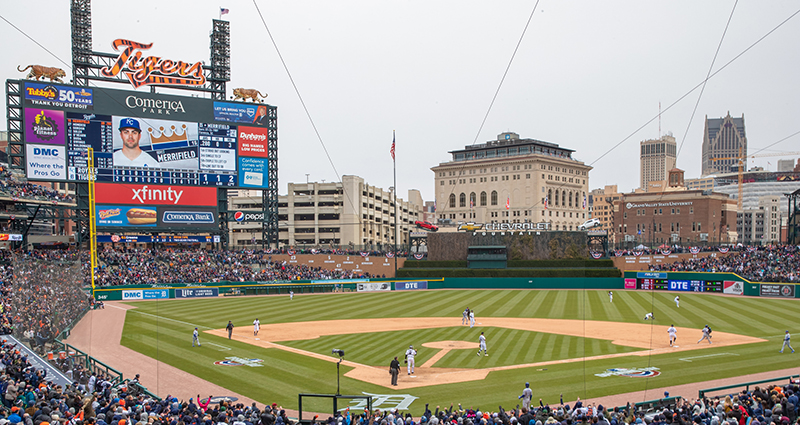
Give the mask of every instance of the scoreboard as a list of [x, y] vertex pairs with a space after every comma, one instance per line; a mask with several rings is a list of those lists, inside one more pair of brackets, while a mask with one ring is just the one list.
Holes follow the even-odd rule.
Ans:
[[[265, 117], [270, 111], [275, 118], [276, 107], [252, 103], [234, 102], [154, 93], [83, 87], [27, 81], [24, 85], [24, 118], [27, 177], [33, 180], [88, 182], [90, 166], [94, 168], [96, 182], [196, 186], [267, 188], [269, 184], [268, 171], [269, 141], [277, 142], [276, 130]], [[136, 142], [123, 141], [122, 130], [125, 125], [139, 131]], [[88, 148], [93, 150], [94, 164], [88, 164]]]
[[668, 272], [638, 272], [635, 283], [636, 289], [641, 290], [685, 291], [696, 292], [716, 292], [720, 293], [724, 292], [724, 281], [686, 280], [669, 279]]

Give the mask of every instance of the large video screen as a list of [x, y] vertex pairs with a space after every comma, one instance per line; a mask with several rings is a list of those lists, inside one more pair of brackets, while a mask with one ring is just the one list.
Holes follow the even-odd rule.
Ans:
[[267, 117], [273, 106], [251, 103], [231, 102], [153, 93], [82, 87], [34, 82], [24, 82], [24, 115], [26, 166], [27, 178], [34, 180], [88, 182], [88, 147], [93, 148], [97, 182], [137, 184], [263, 188], [268, 188], [268, 143], [270, 136]]

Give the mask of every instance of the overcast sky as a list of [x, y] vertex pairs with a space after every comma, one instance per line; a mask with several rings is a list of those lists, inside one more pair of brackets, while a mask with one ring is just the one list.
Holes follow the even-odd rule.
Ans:
[[[800, 9], [800, 2], [738, 2], [723, 40], [734, 1], [540, 1], [526, 30], [535, 1], [261, 1], [257, 3], [279, 50], [274, 47], [252, 1], [139, 1], [125, 3], [95, 0], [92, 5], [94, 51], [112, 52], [111, 42], [118, 37], [155, 45], [144, 54], [191, 62], [209, 59], [209, 31], [221, 5], [231, 11], [222, 17], [231, 23], [231, 78], [227, 94], [235, 87], [256, 88], [268, 94], [267, 102], [278, 107], [279, 159], [279, 194], [285, 194], [288, 182], [337, 181], [345, 174], [362, 176], [369, 184], [387, 188], [392, 185], [392, 161], [389, 153], [393, 129], [397, 132], [397, 186], [404, 199], [408, 189], [420, 189], [425, 200], [433, 200], [434, 176], [429, 168], [450, 160], [449, 151], [495, 139], [500, 132], [510, 131], [575, 150], [574, 157], [595, 168], [589, 173], [589, 189], [616, 183], [624, 193], [639, 186], [639, 141], [660, 136], [657, 116], [662, 105], [661, 133], [672, 132], [679, 145], [678, 167], [685, 170], [687, 178], [699, 177], [704, 117], [744, 116], [751, 154], [800, 130], [800, 85], [799, 78], [800, 16], [795, 16], [745, 53], [741, 53]], [[3, 80], [25, 77], [15, 67], [31, 64], [62, 67], [71, 75], [69, 0], [45, 0], [35, 3], [2, 0], [0, 31], [4, 52], [0, 75]], [[760, 153], [800, 151], [800, 136], [794, 136]], [[688, 93], [705, 79], [722, 38], [713, 71], [742, 55], [709, 80], [701, 97], [699, 89]], [[799, 156], [759, 158], [748, 163], [775, 169], [779, 159]], [[501, 87], [501, 80], [524, 31], [524, 36]], [[8, 21], [49, 50], [57, 59], [10, 25]], [[309, 112], [310, 120], [293, 86], [292, 79]]]

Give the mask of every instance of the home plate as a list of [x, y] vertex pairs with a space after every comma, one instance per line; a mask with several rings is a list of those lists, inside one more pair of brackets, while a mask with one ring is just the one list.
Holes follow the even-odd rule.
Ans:
[[676, 345], [673, 345], [673, 347], [677, 348], [680, 346]]
[[417, 378], [417, 376], [415, 375], [411, 375], [408, 377], [413, 378]]

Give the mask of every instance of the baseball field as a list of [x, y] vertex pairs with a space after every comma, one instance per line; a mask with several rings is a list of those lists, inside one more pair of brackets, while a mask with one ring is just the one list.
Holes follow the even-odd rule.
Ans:
[[[127, 311], [121, 343], [131, 349], [260, 402], [296, 408], [298, 393], [336, 393], [338, 359], [330, 351], [337, 348], [346, 352], [341, 365], [340, 394], [406, 394], [418, 398], [410, 406], [412, 413], [421, 414], [425, 403], [444, 406], [453, 403], [486, 408], [513, 407], [526, 381], [531, 382], [535, 397], [555, 405], [563, 392], [565, 400], [585, 399], [796, 367], [800, 354], [779, 353], [785, 330], [800, 332], [800, 303], [793, 300], [680, 293], [680, 308], [672, 301], [677, 293], [616, 290], [611, 303], [606, 290], [438, 290], [300, 295], [226, 298], [132, 302], [133, 309]], [[408, 376], [402, 356], [411, 344], [417, 351], [415, 374]], [[390, 386], [389, 362], [398, 355], [402, 369], [398, 388]], [[462, 326], [462, 311], [468, 307], [476, 313], [476, 327]], [[476, 356], [480, 331], [486, 335], [489, 356]], [[331, 402], [321, 400], [304, 405], [304, 410], [328, 411]], [[697, 342], [706, 323], [713, 329], [712, 344]], [[669, 347], [667, 329], [672, 323], [678, 329], [677, 347]], [[192, 347], [191, 333], [195, 326], [200, 330], [201, 347]], [[230, 341], [224, 328], [229, 320], [236, 326]], [[259, 334], [254, 336], [252, 323], [257, 317], [262, 324]], [[642, 320], [647, 312], [653, 311], [655, 320]]]

